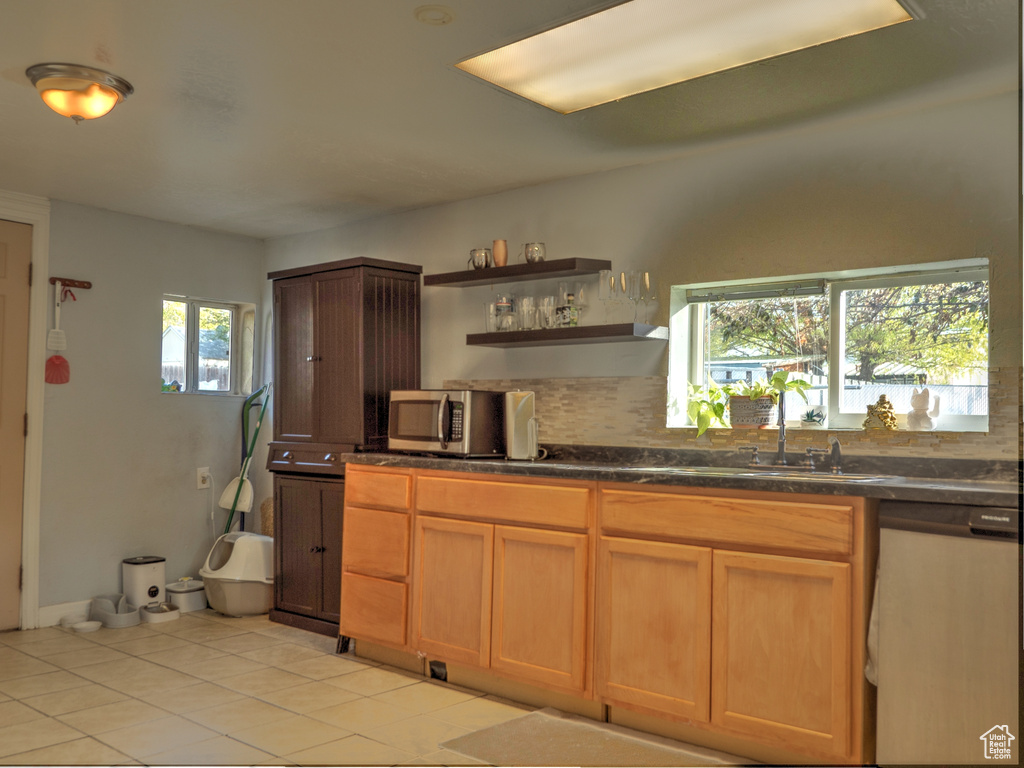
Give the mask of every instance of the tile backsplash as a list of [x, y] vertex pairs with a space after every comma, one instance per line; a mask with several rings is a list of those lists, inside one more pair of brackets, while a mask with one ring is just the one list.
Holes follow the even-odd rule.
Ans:
[[[666, 428], [666, 378], [658, 376], [643, 377], [554, 378], [444, 381], [444, 387], [457, 389], [530, 390], [536, 392], [536, 410], [541, 444], [553, 444], [663, 448], [734, 449], [737, 445], [754, 444], [773, 446], [776, 440], [775, 430], [745, 430], [711, 429], [698, 440], [693, 429]], [[824, 444], [828, 434], [841, 434], [844, 449], [854, 454], [956, 458], [1019, 460], [1020, 456], [1022, 414], [1021, 401], [1021, 368], [991, 368], [989, 376], [989, 432], [927, 432], [870, 430], [790, 430], [787, 434], [794, 451], [811, 444]]]

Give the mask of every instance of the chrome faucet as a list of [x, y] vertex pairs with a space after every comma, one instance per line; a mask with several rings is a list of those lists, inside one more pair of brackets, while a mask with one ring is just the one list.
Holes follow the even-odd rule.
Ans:
[[815, 470], [814, 457], [817, 454], [829, 454], [831, 465], [830, 470], [832, 474], [837, 475], [842, 474], [842, 459], [841, 446], [838, 438], [834, 436], [829, 436], [828, 441], [830, 448], [816, 448], [810, 447], [806, 448], [806, 465], [812, 472]]
[[785, 451], [786, 447], [785, 405], [785, 392], [780, 392], [778, 396], [778, 443], [775, 465], [785, 466], [787, 463]]

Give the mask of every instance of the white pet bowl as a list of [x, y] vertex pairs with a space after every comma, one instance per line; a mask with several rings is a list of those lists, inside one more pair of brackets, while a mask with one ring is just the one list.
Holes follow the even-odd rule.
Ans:
[[72, 628], [75, 632], [85, 633], [86, 632], [92, 632], [98, 630], [102, 625], [102, 621], [91, 620], [89, 621], [82, 621], [73, 625]]

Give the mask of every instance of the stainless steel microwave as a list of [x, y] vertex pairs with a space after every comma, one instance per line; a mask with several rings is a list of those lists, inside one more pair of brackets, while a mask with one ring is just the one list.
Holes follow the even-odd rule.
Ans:
[[504, 415], [504, 392], [473, 390], [395, 390], [390, 393], [388, 428], [388, 446], [390, 450], [467, 457], [501, 457], [505, 456]]

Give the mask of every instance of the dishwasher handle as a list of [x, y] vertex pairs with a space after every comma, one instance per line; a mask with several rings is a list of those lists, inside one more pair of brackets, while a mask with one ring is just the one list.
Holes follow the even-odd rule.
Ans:
[[973, 536], [981, 536], [1012, 539], [1018, 539], [1018, 526], [1015, 511], [998, 508], [982, 508], [971, 510], [968, 522], [970, 531]]

